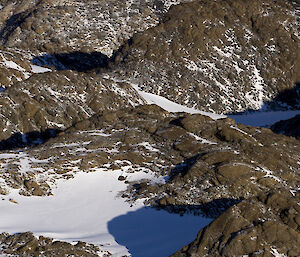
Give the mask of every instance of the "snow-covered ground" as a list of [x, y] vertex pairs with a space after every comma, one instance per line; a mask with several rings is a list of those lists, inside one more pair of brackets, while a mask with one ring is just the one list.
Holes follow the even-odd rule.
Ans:
[[[30, 231], [37, 235], [42, 235], [71, 242], [79, 240], [101, 245], [101, 249], [110, 251], [115, 256], [122, 256], [130, 252], [134, 256], [149, 256], [166, 257], [194, 239], [198, 231], [212, 221], [206, 218], [190, 215], [181, 216], [163, 211], [159, 211], [149, 207], [145, 207], [141, 201], [132, 206], [119, 196], [119, 192], [126, 189], [126, 183], [117, 180], [122, 173], [121, 171], [107, 171], [99, 170], [91, 173], [78, 173], [74, 179], [59, 181], [57, 187], [53, 192], [54, 196], [46, 197], [26, 197], [19, 195], [16, 190], [7, 196], [3, 196], [0, 202], [0, 231], [5, 231], [11, 233]], [[133, 180], [146, 176], [140, 172], [128, 179]], [[13, 203], [8, 199], [12, 199], [18, 203]]]

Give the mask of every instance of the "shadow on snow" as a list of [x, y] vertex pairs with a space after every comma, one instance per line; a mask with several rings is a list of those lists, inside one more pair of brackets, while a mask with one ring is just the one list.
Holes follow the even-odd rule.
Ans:
[[7, 150], [11, 150], [19, 148], [30, 147], [45, 143], [46, 142], [50, 139], [56, 137], [57, 135], [60, 131], [56, 129], [47, 129], [41, 132], [35, 131], [34, 131], [26, 133], [23, 134], [19, 132], [15, 133], [7, 139], [0, 141], [0, 151]]
[[109, 233], [114, 236], [116, 242], [121, 245], [125, 246], [129, 251], [133, 257], [137, 257], [141, 256], [146, 257], [166, 257], [179, 250], [183, 246], [194, 240], [198, 232], [212, 221], [212, 219], [193, 215], [186, 215], [182, 216], [164, 211], [158, 211], [157, 209], [149, 207], [144, 207], [112, 219], [108, 224]]
[[228, 113], [227, 115], [238, 123], [242, 123], [247, 125], [265, 127], [269, 127], [276, 133], [278, 133], [278, 130], [273, 130], [272, 125], [282, 120], [286, 120], [292, 118], [298, 114], [300, 114], [300, 83], [296, 83], [294, 88], [288, 89], [281, 92], [273, 99], [269, 101], [264, 102], [263, 106], [258, 110], [248, 109], [242, 112], [238, 112]]
[[93, 69], [98, 68], [105, 68], [108, 64], [110, 59], [105, 55], [101, 53], [97, 52], [86, 53], [77, 51], [79, 52], [65, 53], [49, 54], [45, 54], [41, 56], [37, 56], [32, 59], [32, 63], [38, 66], [51, 68], [52, 66], [57, 70], [73, 70], [81, 72], [86, 72]]

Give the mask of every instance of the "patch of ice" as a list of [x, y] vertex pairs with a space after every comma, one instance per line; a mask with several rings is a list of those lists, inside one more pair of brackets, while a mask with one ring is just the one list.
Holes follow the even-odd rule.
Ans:
[[80, 131], [77, 133], [82, 134], [88, 134], [90, 136], [100, 136], [107, 137], [111, 136], [111, 134], [107, 134], [102, 131], [104, 130], [88, 130], [86, 131]]
[[157, 149], [152, 145], [148, 142], [145, 142], [137, 144], [138, 146], [142, 146], [148, 150], [152, 152], [159, 152], [161, 151]]
[[272, 247], [271, 250], [271, 254], [272, 252], [273, 256], [278, 257], [286, 257], [286, 255], [284, 254], [280, 254], [277, 249]]
[[2, 64], [8, 68], [14, 69], [22, 72], [26, 72], [26, 70], [14, 62], [9, 60], [4, 59], [4, 60], [0, 62]]
[[252, 71], [251, 82], [253, 83], [252, 86], [251, 90], [248, 92], [247, 92], [245, 96], [255, 109], [260, 109], [263, 105], [265, 99], [264, 86], [265, 85], [264, 80], [260, 74], [260, 72], [256, 66], [254, 65], [250, 65], [250, 67]]

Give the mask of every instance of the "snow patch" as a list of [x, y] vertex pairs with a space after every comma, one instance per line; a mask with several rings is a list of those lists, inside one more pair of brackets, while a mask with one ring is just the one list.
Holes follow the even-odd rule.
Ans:
[[46, 68], [39, 66], [35, 65], [31, 65], [32, 70], [30, 70], [34, 73], [42, 73], [51, 72], [52, 70], [48, 68]]
[[199, 114], [207, 116], [215, 120], [219, 119], [226, 118], [226, 116], [208, 112], [201, 111], [196, 109], [187, 107], [176, 103], [169, 100], [164, 97], [156, 95], [151, 93], [147, 93], [139, 90], [137, 90], [140, 95], [140, 96], [144, 98], [148, 104], [155, 104], [162, 108], [163, 109], [169, 112], [184, 112], [194, 114]]
[[[181, 246], [191, 242], [200, 229], [207, 225], [212, 220], [187, 214], [183, 217], [163, 211], [158, 211], [151, 208], [145, 208], [141, 201], [132, 206], [123, 199], [118, 197], [119, 192], [126, 189], [126, 184], [117, 180], [123, 171], [104, 171], [99, 169], [95, 172], [85, 173], [80, 171], [74, 179], [58, 181], [57, 188], [53, 190], [54, 196], [50, 197], [26, 197], [19, 195], [17, 190], [13, 190], [10, 195], [2, 197], [14, 199], [18, 204], [7, 201], [0, 201], [1, 212], [0, 217], [0, 230], [12, 233], [31, 231], [36, 235], [41, 235], [51, 237], [55, 239], [72, 242], [80, 240], [99, 245], [101, 249], [110, 251], [116, 257], [122, 256], [130, 253], [134, 256], [153, 256], [162, 257], [167, 256], [178, 250]], [[139, 179], [146, 174], [137, 173]], [[130, 174], [133, 180], [135, 175]]]

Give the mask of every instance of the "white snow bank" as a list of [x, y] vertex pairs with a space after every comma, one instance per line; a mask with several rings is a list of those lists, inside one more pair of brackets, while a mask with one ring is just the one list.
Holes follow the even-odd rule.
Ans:
[[[139, 202], [132, 207], [122, 198], [116, 196], [120, 191], [126, 189], [126, 183], [117, 180], [122, 171], [107, 171], [97, 170], [96, 172], [88, 173], [79, 172], [74, 179], [58, 181], [58, 187], [53, 190], [54, 196], [48, 197], [26, 197], [19, 195], [16, 190], [7, 196], [3, 196], [0, 202], [0, 231], [12, 233], [30, 231], [37, 235], [42, 235], [61, 240], [72, 241], [80, 240], [96, 244], [102, 244], [101, 249], [110, 251], [115, 256], [122, 256], [131, 252], [133, 256], [149, 256], [166, 257], [194, 239], [198, 231], [212, 220], [197, 216], [187, 215], [183, 217], [173, 214], [144, 207], [143, 203]], [[135, 179], [135, 174], [129, 174], [130, 180]], [[19, 204], [7, 201], [11, 198]], [[137, 173], [139, 179], [142, 174]]]
[[234, 119], [237, 123], [241, 123], [245, 125], [268, 127], [281, 120], [286, 120], [291, 118], [297, 115], [298, 114], [300, 114], [300, 110], [294, 110], [292, 111], [276, 111], [256, 112], [247, 114], [233, 115], [228, 115], [230, 118]]
[[170, 112], [185, 112], [193, 114], [196, 113], [203, 115], [208, 116], [215, 120], [224, 118], [229, 117], [233, 119], [238, 123], [241, 123], [245, 125], [257, 126], [264, 127], [268, 127], [281, 120], [289, 119], [300, 113], [300, 110], [282, 111], [257, 111], [252, 113], [233, 115], [225, 115], [206, 112], [184, 106], [171, 101], [161, 96], [156, 95], [151, 93], [147, 93], [139, 90], [137, 85], [132, 85], [137, 91], [145, 100], [148, 104], [155, 104], [166, 110]]
[[226, 115], [220, 115], [208, 112], [201, 111], [196, 109], [187, 107], [176, 103], [169, 100], [161, 96], [156, 95], [151, 93], [147, 93], [139, 90], [137, 90], [140, 95], [145, 99], [148, 104], [155, 104], [168, 111], [169, 112], [185, 112], [193, 114], [197, 113], [200, 114], [211, 117], [213, 119], [217, 119], [226, 118]]

